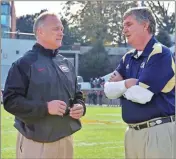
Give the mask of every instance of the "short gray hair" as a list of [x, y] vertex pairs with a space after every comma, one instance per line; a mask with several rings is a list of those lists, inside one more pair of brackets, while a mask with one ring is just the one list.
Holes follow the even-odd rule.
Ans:
[[57, 17], [59, 16], [55, 13], [46, 11], [46, 12], [41, 13], [35, 20], [33, 27], [33, 31], [36, 37], [36, 33], [39, 26], [43, 25], [43, 24], [45, 20], [48, 16], [53, 16]]
[[124, 14], [123, 19], [127, 18], [129, 16], [134, 16], [136, 20], [140, 23], [145, 22], [149, 22], [149, 29], [148, 31], [153, 34], [155, 34], [156, 30], [156, 22], [153, 14], [151, 10], [147, 7], [133, 7], [135, 8], [131, 8], [127, 10]]

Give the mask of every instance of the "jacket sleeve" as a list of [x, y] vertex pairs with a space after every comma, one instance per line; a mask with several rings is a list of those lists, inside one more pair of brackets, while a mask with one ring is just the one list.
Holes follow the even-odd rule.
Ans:
[[74, 104], [80, 103], [79, 104], [83, 105], [84, 108], [83, 117], [86, 113], [86, 106], [83, 98], [83, 94], [82, 91], [79, 90], [77, 80], [76, 81], [76, 85], [75, 83], [76, 87], [76, 92], [75, 93]]
[[29, 78], [26, 73], [30, 66], [28, 66], [28, 64], [23, 62], [23, 64], [15, 62], [17, 63], [13, 63], [8, 73], [8, 74], [5, 85], [3, 96], [3, 102], [5, 110], [14, 115], [19, 119], [25, 123], [30, 123], [34, 122], [39, 119], [42, 118], [48, 114], [47, 105], [47, 103], [39, 101], [33, 100], [29, 100], [26, 98], [28, 87], [29, 82]]
[[119, 65], [117, 66], [116, 70], [125, 80], [125, 69], [124, 64], [124, 60], [123, 57], [120, 61]]

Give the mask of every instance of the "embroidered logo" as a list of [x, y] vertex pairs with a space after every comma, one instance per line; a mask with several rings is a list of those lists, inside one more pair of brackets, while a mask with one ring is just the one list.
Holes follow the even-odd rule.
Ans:
[[60, 65], [59, 68], [64, 72], [69, 72], [69, 68], [68, 67], [64, 65]]
[[156, 122], [158, 125], [162, 123], [162, 120], [157, 120]]
[[129, 69], [129, 64], [127, 64], [126, 67], [126, 69]]
[[44, 71], [46, 69], [44, 68], [38, 68], [38, 72]]
[[145, 64], [145, 62], [142, 62], [140, 68], [144, 68]]

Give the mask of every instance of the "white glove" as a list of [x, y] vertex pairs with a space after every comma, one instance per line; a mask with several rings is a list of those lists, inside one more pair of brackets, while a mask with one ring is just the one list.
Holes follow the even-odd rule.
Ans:
[[106, 96], [110, 99], [116, 99], [123, 95], [124, 93], [127, 89], [125, 86], [125, 80], [117, 82], [106, 82], [104, 86], [104, 91]]

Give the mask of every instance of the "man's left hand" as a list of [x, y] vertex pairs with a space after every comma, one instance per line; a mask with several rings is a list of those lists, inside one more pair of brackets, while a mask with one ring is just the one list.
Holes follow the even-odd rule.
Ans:
[[83, 115], [84, 109], [83, 105], [79, 104], [74, 104], [72, 108], [70, 110], [70, 116], [75, 119], [78, 119], [82, 117]]
[[112, 75], [110, 77], [109, 82], [116, 82], [124, 80], [122, 79], [124, 78], [120, 75], [121, 74], [116, 71], [114, 71]]
[[126, 79], [125, 82], [125, 86], [127, 89], [135, 85], [136, 85], [136, 84], [138, 81], [138, 79], [132, 78], [128, 78], [130, 79]]

